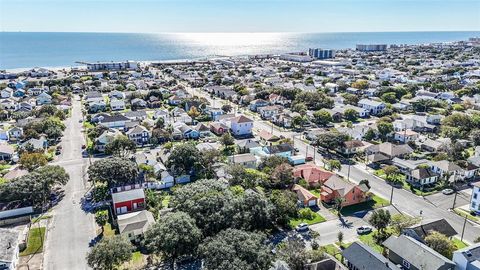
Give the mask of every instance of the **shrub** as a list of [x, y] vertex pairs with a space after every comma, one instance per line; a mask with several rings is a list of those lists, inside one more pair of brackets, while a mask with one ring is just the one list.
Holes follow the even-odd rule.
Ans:
[[313, 220], [315, 217], [315, 213], [309, 208], [304, 208], [299, 211], [299, 215], [301, 219]]

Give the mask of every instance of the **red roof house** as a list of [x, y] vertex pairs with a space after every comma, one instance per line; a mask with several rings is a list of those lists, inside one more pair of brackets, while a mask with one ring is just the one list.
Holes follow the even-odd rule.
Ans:
[[326, 203], [333, 203], [336, 198], [344, 198], [343, 206], [347, 206], [364, 202], [367, 200], [367, 195], [368, 187], [364, 184], [356, 185], [336, 175], [334, 175], [324, 182], [321, 188], [321, 200]]
[[115, 214], [119, 215], [128, 213], [145, 209], [146, 205], [145, 204], [145, 194], [143, 188], [134, 189], [123, 191], [117, 192], [112, 194], [113, 203], [113, 207], [115, 210]]
[[318, 197], [317, 197], [309, 191], [301, 186], [296, 184], [297, 185], [294, 185], [292, 189], [297, 195], [298, 201], [301, 202], [304, 207], [315, 206], [317, 205]]
[[305, 165], [296, 166], [293, 170], [293, 174], [295, 178], [302, 178], [306, 180], [309, 184], [309, 185], [313, 187], [317, 187], [320, 186], [332, 176], [334, 175], [334, 173], [324, 170], [317, 166], [312, 164], [303, 164]]

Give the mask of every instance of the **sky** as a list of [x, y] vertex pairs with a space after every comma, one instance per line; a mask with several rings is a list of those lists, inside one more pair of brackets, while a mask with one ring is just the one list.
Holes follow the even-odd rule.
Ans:
[[49, 32], [125, 32], [148, 33], [181, 32], [345, 32], [419, 31], [480, 31], [480, 1], [476, 0], [116, 0], [0, 0], [0, 31]]

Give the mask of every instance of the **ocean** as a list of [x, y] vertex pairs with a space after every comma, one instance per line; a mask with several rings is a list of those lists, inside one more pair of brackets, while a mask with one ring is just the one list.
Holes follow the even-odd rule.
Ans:
[[233, 56], [257, 54], [305, 51], [309, 48], [329, 48], [333, 49], [354, 48], [357, 43], [410, 44], [417, 44], [466, 40], [470, 37], [480, 36], [480, 31], [473, 32], [392, 32], [348, 33], [197, 33], [159, 34], [127, 33], [58, 33], [36, 32], [0, 32], [0, 69], [12, 69], [34, 67], [66, 67], [79, 65], [76, 61], [118, 61], [127, 60], [150, 61], [162, 60], [195, 59], [216, 56]]

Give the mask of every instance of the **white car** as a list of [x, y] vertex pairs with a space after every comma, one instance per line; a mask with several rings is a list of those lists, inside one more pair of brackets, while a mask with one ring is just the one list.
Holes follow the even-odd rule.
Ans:
[[356, 230], [358, 234], [364, 234], [372, 232], [372, 228], [368, 226], [361, 226], [356, 229]]
[[309, 230], [308, 224], [304, 223], [300, 223], [302, 224], [297, 225], [295, 229], [298, 232], [305, 231]]
[[454, 190], [452, 189], [445, 189], [441, 191], [443, 192], [442, 193], [445, 195], [449, 195], [454, 193]]

